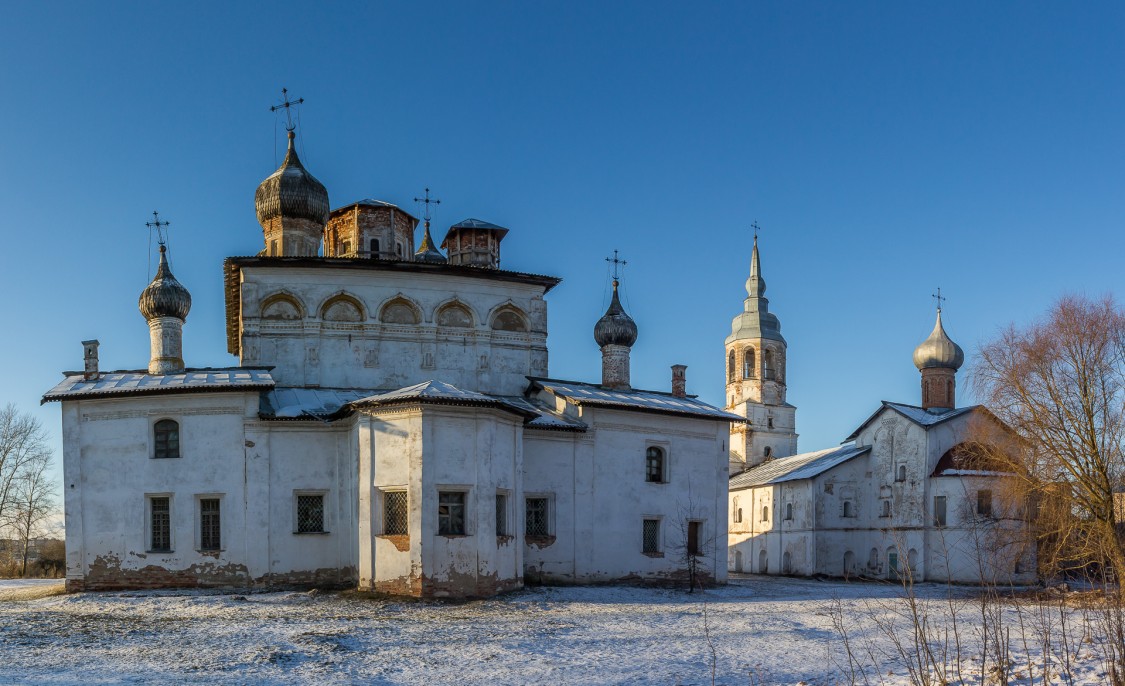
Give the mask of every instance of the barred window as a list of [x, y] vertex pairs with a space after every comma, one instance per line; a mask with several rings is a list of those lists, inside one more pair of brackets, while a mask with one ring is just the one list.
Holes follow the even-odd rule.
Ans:
[[406, 491], [387, 491], [383, 493], [384, 508], [383, 531], [384, 535], [392, 535], [403, 536], [408, 535], [408, 499]]
[[324, 494], [314, 495], [297, 495], [297, 533], [325, 533], [324, 518]]
[[507, 494], [499, 493], [495, 496], [496, 532], [496, 536], [506, 536], [510, 535], [508, 531], [507, 518]]
[[170, 513], [170, 497], [152, 497], [150, 501], [150, 515], [151, 541], [150, 550], [161, 552], [171, 552]]
[[663, 450], [657, 447], [649, 447], [646, 451], [646, 481], [653, 483], [662, 483], [664, 480], [664, 454]]
[[176, 421], [169, 419], [159, 420], [154, 425], [154, 458], [180, 458], [179, 445], [179, 427]]
[[466, 535], [465, 516], [465, 491], [446, 491], [439, 493], [438, 526], [438, 535]]
[[221, 550], [220, 500], [216, 498], [208, 498], [199, 500], [200, 506], [200, 549], [210, 551]]
[[660, 553], [660, 519], [643, 519], [643, 533], [642, 552], [648, 554]]
[[548, 498], [537, 497], [539, 498], [527, 498], [526, 502], [525, 521], [525, 532], [526, 536], [549, 536], [548, 505]]

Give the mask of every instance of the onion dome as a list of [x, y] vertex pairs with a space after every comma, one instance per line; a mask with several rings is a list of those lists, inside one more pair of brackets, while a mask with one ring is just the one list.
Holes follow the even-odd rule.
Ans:
[[309, 220], [323, 226], [327, 224], [330, 211], [328, 194], [325, 186], [309, 173], [302, 165], [295, 149], [295, 135], [293, 131], [288, 131], [288, 150], [282, 165], [258, 186], [255, 196], [255, 204], [259, 223], [264, 226], [272, 219], [279, 217]]
[[424, 226], [424, 233], [422, 242], [419, 248], [414, 255], [414, 260], [419, 262], [438, 263], [447, 263], [447, 259], [435, 246], [430, 233], [430, 221], [426, 220]]
[[599, 347], [614, 345], [630, 347], [635, 343], [638, 335], [638, 329], [634, 321], [624, 310], [620, 302], [618, 294], [618, 282], [615, 278], [613, 282], [613, 291], [611, 303], [605, 314], [599, 319], [594, 328], [594, 338]]
[[955, 370], [959, 369], [964, 361], [964, 354], [961, 348], [949, 338], [943, 327], [940, 308], [938, 309], [936, 324], [930, 336], [917, 347], [913, 354], [913, 360], [916, 367], [920, 370], [931, 368], [945, 368]]
[[164, 317], [174, 317], [184, 321], [191, 308], [191, 296], [187, 289], [173, 276], [167, 261], [165, 245], [161, 244], [158, 269], [153, 280], [144, 290], [140, 296], [138, 304], [140, 312], [148, 320]]

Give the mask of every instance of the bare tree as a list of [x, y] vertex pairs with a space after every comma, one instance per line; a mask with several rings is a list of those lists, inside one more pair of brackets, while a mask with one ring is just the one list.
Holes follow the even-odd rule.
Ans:
[[0, 527], [13, 525], [15, 516], [14, 509], [17, 484], [21, 477], [38, 462], [50, 460], [51, 453], [47, 445], [47, 436], [40, 422], [30, 415], [20, 412], [13, 403], [0, 408]]
[[55, 484], [48, 474], [51, 455], [44, 453], [24, 463], [20, 473], [16, 475], [12, 486], [13, 506], [12, 528], [19, 538], [22, 554], [20, 575], [26, 577], [28, 561], [32, 543], [35, 538], [46, 534], [46, 527], [55, 511]]

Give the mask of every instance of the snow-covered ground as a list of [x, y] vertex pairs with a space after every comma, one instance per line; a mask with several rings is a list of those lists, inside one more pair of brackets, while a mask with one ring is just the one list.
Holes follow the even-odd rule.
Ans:
[[3, 591], [33, 587], [52, 586], [64, 583], [62, 579], [0, 579], [0, 591]]
[[[712, 644], [717, 684], [848, 684], [846, 653], [832, 617], [842, 617], [854, 652], [879, 662], [878, 669], [868, 665], [868, 683], [909, 683], [909, 674], [880, 621], [898, 621], [902, 589], [892, 585], [749, 577], [703, 594], [663, 589], [624, 587], [535, 588], [490, 600], [459, 603], [373, 600], [352, 594], [275, 593], [226, 595], [192, 592], [156, 592], [65, 595], [20, 602], [0, 602], [0, 683], [142, 683], [611, 684], [711, 684]], [[1096, 628], [1088, 630], [1070, 615], [1075, 667], [1070, 683], [1101, 683], [1103, 671]], [[971, 590], [922, 585], [917, 588], [936, 627], [948, 622], [948, 608], [963, 607], [966, 618], [981, 615], [971, 606]], [[980, 666], [972, 661], [974, 628], [963, 624], [965, 677]], [[910, 630], [903, 624], [900, 637], [909, 644]], [[1016, 615], [1009, 607], [1002, 614], [1014, 624]]]

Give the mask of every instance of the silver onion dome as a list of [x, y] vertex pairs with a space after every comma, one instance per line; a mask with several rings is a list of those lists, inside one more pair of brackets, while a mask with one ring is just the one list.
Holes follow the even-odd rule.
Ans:
[[288, 150], [282, 165], [259, 185], [254, 196], [258, 220], [263, 226], [270, 220], [277, 217], [304, 219], [323, 225], [327, 224], [330, 211], [328, 194], [325, 186], [309, 173], [302, 165], [295, 149], [295, 135], [293, 131], [288, 131]]
[[913, 354], [913, 361], [916, 367], [920, 370], [928, 368], [946, 368], [956, 370], [960, 368], [964, 361], [964, 352], [956, 343], [951, 340], [944, 330], [941, 317], [941, 312], [939, 308], [935, 326], [930, 336], [917, 347]]
[[154, 279], [141, 293], [138, 304], [139, 310], [147, 320], [164, 317], [174, 317], [185, 321], [191, 307], [191, 297], [189, 292], [173, 275], [167, 262], [166, 247], [162, 244], [160, 248], [159, 265]]
[[604, 315], [599, 319], [594, 328], [594, 338], [599, 347], [604, 347], [608, 345], [616, 345], [630, 347], [635, 343], [638, 335], [638, 330], [634, 321], [624, 310], [620, 302], [618, 294], [618, 281], [614, 280], [612, 299], [609, 307]]

